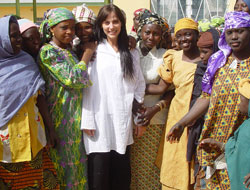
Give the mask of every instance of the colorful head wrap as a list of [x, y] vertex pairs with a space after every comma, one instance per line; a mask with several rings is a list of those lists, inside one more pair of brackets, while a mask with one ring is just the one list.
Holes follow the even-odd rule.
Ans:
[[21, 34], [30, 28], [35, 27], [35, 28], [39, 27], [36, 25], [31, 21], [27, 19], [21, 19], [19, 20], [18, 21], [18, 22]]
[[170, 29], [167, 19], [163, 17], [161, 17], [162, 20], [165, 26], [166, 27], [162, 27], [163, 33], [163, 35], [167, 32], [171, 31], [170, 30]]
[[23, 51], [21, 51], [17, 54], [13, 54], [13, 51], [9, 35], [9, 26], [11, 21], [18, 24], [16, 18], [13, 16], [8, 16], [0, 19], [0, 82], [0, 128], [7, 124], [9, 121], [27, 101], [33, 95], [40, 89], [44, 90], [44, 85], [45, 83], [41, 75], [37, 65], [34, 60], [30, 55]]
[[142, 15], [144, 13], [150, 13], [151, 11], [145, 8], [141, 8], [134, 11], [134, 16]]
[[50, 31], [50, 28], [54, 26], [63, 21], [68, 20], [75, 20], [75, 18], [72, 12], [65, 8], [54, 8], [56, 9], [52, 9], [48, 10], [44, 16], [44, 21], [41, 23], [40, 28], [40, 32], [42, 36], [42, 42], [44, 43], [49, 41], [52, 37], [52, 35]]
[[239, 83], [239, 93], [248, 99], [250, 99], [250, 79], [244, 78], [246, 79], [241, 80]]
[[198, 23], [193, 20], [194, 19], [188, 18], [183, 18], [179, 20], [178, 20], [176, 24], [175, 25], [175, 33], [174, 31], [175, 35], [176, 35], [176, 34], [179, 30], [186, 29], [191, 29], [199, 31], [198, 30]]
[[151, 24], [155, 24], [160, 26], [162, 30], [162, 34], [166, 33], [167, 31], [168, 33], [169, 28], [168, 23], [167, 25], [166, 20], [162, 20], [164, 19], [158, 15], [154, 13], [144, 13], [143, 16], [142, 14], [139, 22], [139, 26], [138, 29], [137, 34], [139, 38], [140, 41], [141, 37], [141, 31], [144, 25]]
[[76, 20], [77, 23], [82, 22], [86, 22], [90, 24], [94, 25], [96, 18], [96, 16], [92, 10], [88, 8], [84, 3], [83, 5], [79, 6], [78, 6], [72, 10], [72, 12], [75, 16]]
[[228, 57], [231, 53], [231, 49], [229, 45], [227, 43], [225, 38], [225, 34], [226, 30], [235, 28], [250, 27], [250, 16], [248, 13], [244, 12], [230, 12], [226, 14], [225, 19], [225, 27], [221, 36], [220, 37], [218, 45], [220, 50], [211, 56], [208, 63], [208, 67], [206, 72], [203, 78], [202, 85], [202, 90], [210, 94], [211, 92], [215, 74], [217, 70], [225, 65]]
[[[140, 18], [142, 14], [143, 15], [145, 13], [151, 13], [151, 11], [147, 9], [143, 8], [141, 8], [134, 11], [134, 17], [139, 16]], [[137, 32], [134, 27], [133, 25], [132, 28], [132, 32]]]

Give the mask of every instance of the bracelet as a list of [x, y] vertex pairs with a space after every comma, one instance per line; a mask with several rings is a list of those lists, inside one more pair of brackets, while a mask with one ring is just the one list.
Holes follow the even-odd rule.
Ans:
[[159, 103], [157, 103], [156, 106], [158, 106], [160, 108], [160, 112], [162, 109], [162, 105]]
[[161, 110], [167, 107], [167, 105], [165, 101], [163, 100], [160, 101], [155, 105], [158, 106], [160, 109]]

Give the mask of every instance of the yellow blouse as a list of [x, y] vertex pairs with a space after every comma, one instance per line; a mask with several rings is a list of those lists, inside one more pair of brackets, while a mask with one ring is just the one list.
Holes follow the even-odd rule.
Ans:
[[38, 93], [37, 93], [29, 99], [11, 120], [4, 126], [0, 130], [0, 162], [12, 163], [28, 161], [35, 157], [38, 152], [45, 146], [47, 142], [46, 140], [45, 129], [43, 121], [36, 104]]

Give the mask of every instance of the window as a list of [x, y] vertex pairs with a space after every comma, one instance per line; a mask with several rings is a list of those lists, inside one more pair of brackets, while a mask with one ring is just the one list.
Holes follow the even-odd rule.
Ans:
[[224, 16], [227, 6], [229, 0], [176, 0], [151, 0], [151, 9], [152, 11], [157, 13], [166, 18], [171, 26], [172, 26], [181, 18], [186, 17], [190, 17], [196, 20], [207, 19], [211, 20], [211, 17], [218, 16]]

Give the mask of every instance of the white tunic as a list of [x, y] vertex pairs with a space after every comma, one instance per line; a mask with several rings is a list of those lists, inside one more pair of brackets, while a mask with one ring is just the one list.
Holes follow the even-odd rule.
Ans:
[[96, 59], [92, 62], [89, 63], [89, 71], [90, 79], [93, 84], [92, 86], [83, 90], [82, 118], [81, 125], [81, 129], [91, 129], [95, 130], [95, 134], [92, 138], [83, 132], [84, 143], [87, 154], [98, 152], [110, 152], [112, 149], [121, 154], [125, 154], [127, 145], [133, 144], [132, 129], [132, 105], [134, 97], [137, 101], [142, 103], [145, 91], [145, 83], [140, 66], [138, 49], [131, 52], [133, 58], [134, 68], [134, 79], [124, 79], [120, 62], [120, 53], [115, 51], [106, 40], [104, 42], [99, 44], [97, 48]]
[[[141, 67], [145, 80], [146, 84], [157, 83], [159, 82], [160, 78], [158, 71], [159, 66], [163, 64], [163, 55], [166, 51], [166, 50], [162, 48], [156, 49], [156, 47], [152, 48], [146, 56], [142, 55], [141, 51], [139, 47], [139, 42], [137, 46], [138, 47], [140, 55], [140, 63]], [[166, 122], [167, 113], [167, 109], [163, 109], [163, 110], [155, 114], [153, 118], [151, 119], [150, 123], [151, 125], [158, 124], [165, 124]], [[161, 99], [161, 95], [146, 95], [144, 100], [144, 104], [146, 107], [150, 107], [154, 105], [160, 101]]]

